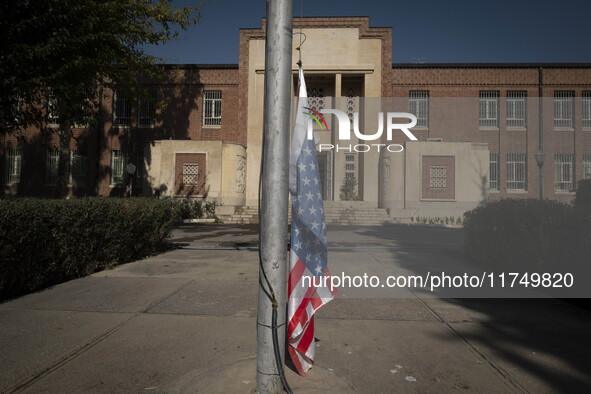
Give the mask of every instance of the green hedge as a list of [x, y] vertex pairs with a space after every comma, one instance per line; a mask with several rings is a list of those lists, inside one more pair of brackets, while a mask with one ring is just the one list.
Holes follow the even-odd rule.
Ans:
[[65, 200], [50, 200], [28, 199], [0, 200], [0, 299], [32, 291], [71, 279], [88, 275], [96, 271], [141, 258], [162, 248], [179, 218], [180, 207], [172, 201], [140, 198], [122, 199], [101, 197]]
[[558, 268], [566, 270], [589, 265], [591, 253], [591, 221], [587, 216], [579, 214], [572, 206], [548, 200], [521, 199], [506, 199], [477, 208], [465, 214], [464, 226], [466, 239], [465, 246], [468, 260], [492, 270], [543, 272], [556, 272]]

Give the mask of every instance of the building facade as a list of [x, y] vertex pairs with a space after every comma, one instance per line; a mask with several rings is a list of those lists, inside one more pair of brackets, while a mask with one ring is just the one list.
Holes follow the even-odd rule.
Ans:
[[[324, 200], [336, 202], [353, 198], [358, 206], [387, 209], [392, 218], [457, 215], [485, 201], [504, 198], [545, 198], [571, 202], [577, 181], [591, 176], [591, 64], [393, 64], [391, 27], [371, 27], [367, 17], [339, 17], [331, 18], [294, 18], [294, 30], [306, 36], [299, 53], [300, 35], [294, 34], [292, 98], [297, 92], [297, 62], [301, 55], [312, 109], [318, 110], [340, 108], [366, 136], [379, 128], [379, 112], [396, 111], [415, 115], [418, 123], [409, 130], [418, 138], [413, 142], [402, 131], [370, 142], [353, 133], [351, 139], [343, 142], [335, 116], [326, 115], [328, 130], [314, 126]], [[129, 193], [131, 184], [136, 195], [182, 198], [204, 198], [220, 202], [226, 210], [257, 205], [263, 126], [264, 59], [266, 20], [260, 28], [240, 29], [238, 65], [164, 65], [172, 77], [165, 83], [146, 81], [145, 86], [156, 102], [166, 104], [157, 110], [148, 100], [135, 100], [107, 90], [101, 103], [101, 121], [75, 127], [72, 148], [71, 195], [122, 196]], [[23, 131], [24, 139], [6, 135], [1, 142], [3, 195], [53, 196], [57, 171], [57, 135], [32, 129]], [[136, 167], [132, 176], [126, 172], [130, 163]], [[47, 130], [60, 124], [57, 115]], [[352, 193], [345, 193], [348, 182], [354, 184]]]

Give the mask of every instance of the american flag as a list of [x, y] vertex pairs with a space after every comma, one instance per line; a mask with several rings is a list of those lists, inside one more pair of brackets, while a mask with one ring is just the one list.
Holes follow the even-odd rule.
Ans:
[[330, 288], [330, 274], [327, 268], [327, 252], [326, 229], [320, 178], [314, 140], [306, 137], [307, 125], [304, 113], [308, 105], [306, 87], [301, 66], [299, 72], [299, 97], [290, 158], [290, 188], [292, 204], [291, 238], [288, 313], [288, 325], [287, 332], [289, 344], [289, 353], [296, 368], [301, 375], [305, 376], [314, 363], [314, 313], [337, 295], [337, 291]]

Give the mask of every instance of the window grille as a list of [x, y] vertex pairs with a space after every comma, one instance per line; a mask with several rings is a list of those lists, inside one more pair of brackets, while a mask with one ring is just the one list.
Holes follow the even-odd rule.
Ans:
[[497, 190], [499, 189], [499, 153], [490, 153], [490, 164], [489, 168], [490, 170], [489, 185], [490, 189]]
[[414, 91], [409, 91], [409, 112], [413, 114], [417, 117], [417, 127], [428, 127], [429, 123], [429, 91], [423, 90], [418, 90]]
[[573, 128], [574, 102], [574, 91], [554, 91], [554, 127], [559, 128]]
[[526, 101], [527, 91], [508, 91], [506, 105], [507, 103], [507, 127], [518, 127], [522, 128], [526, 126]]
[[583, 179], [591, 179], [591, 154], [584, 154], [583, 157]]
[[203, 126], [221, 126], [222, 106], [222, 90], [204, 90], [203, 117]]
[[499, 96], [499, 91], [480, 91], [479, 108], [479, 125], [483, 127], [498, 127], [498, 118]]
[[55, 149], [50, 149], [47, 151], [46, 164], [46, 176], [45, 183], [51, 185], [56, 184], [57, 180], [59, 159], [59, 150]]
[[113, 126], [118, 127], [127, 127], [131, 125], [131, 105], [130, 101], [126, 98], [119, 92], [115, 91], [113, 97]]
[[446, 189], [446, 166], [429, 166], [430, 182], [430, 189]]
[[591, 128], [591, 91], [583, 91], [582, 94], [582, 127], [589, 128]]
[[24, 100], [22, 96], [20, 95], [16, 95], [16, 96], [11, 97], [10, 104], [12, 108], [12, 112], [14, 115], [14, 120], [17, 124], [21, 122], [21, 118], [23, 114], [23, 110]]
[[140, 97], [138, 100], [138, 127], [143, 128], [149, 128], [154, 127], [155, 121], [154, 122], [155, 115], [155, 111], [156, 91], [152, 89], [148, 91], [148, 97]]
[[84, 186], [86, 183], [86, 156], [81, 152], [77, 150], [71, 150], [71, 164], [70, 183], [74, 186]]
[[527, 167], [526, 154], [522, 153], [508, 153], [507, 156], [507, 190], [526, 190], [527, 186]]
[[10, 148], [6, 150], [5, 167], [5, 182], [8, 184], [19, 183], [20, 181], [21, 170], [22, 156], [22, 151], [19, 149], [10, 149]]
[[47, 112], [48, 118], [48, 124], [53, 126], [57, 126], [59, 123], [59, 119], [58, 102], [54, 95], [50, 93], [48, 100], [48, 109], [47, 107], [48, 114]]
[[124, 183], [124, 173], [125, 161], [123, 152], [120, 150], [113, 150], [111, 160], [111, 185], [118, 185]]
[[554, 159], [554, 168], [555, 172], [554, 177], [555, 191], [573, 191], [573, 178], [574, 180], [573, 168], [574, 154], [555, 154]]
[[314, 110], [318, 112], [325, 108], [325, 93], [323, 88], [311, 88], [309, 92], [308, 103], [309, 107]]
[[198, 167], [198, 163], [183, 163], [183, 184], [186, 185], [198, 185], [198, 174], [199, 170]]
[[353, 154], [346, 154], [345, 157], [345, 178], [347, 179], [351, 179], [355, 178], [355, 172], [356, 168], [355, 161], [355, 155]]

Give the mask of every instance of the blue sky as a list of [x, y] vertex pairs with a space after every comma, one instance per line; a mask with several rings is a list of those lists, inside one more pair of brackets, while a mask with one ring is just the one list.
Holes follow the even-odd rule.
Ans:
[[[319, 16], [370, 16], [370, 26], [387, 26], [393, 28], [393, 62], [591, 62], [591, 0], [534, 1], [530, 0], [449, 0], [445, 1], [421, 0], [390, 1], [365, 0], [361, 1], [343, 0], [295, 0], [294, 5], [294, 16], [300, 16], [300, 6], [304, 17]], [[149, 53], [168, 58], [170, 63], [238, 63], [239, 28], [259, 27], [266, 10], [266, 0], [210, 0], [201, 13], [202, 18], [199, 24], [180, 34], [180, 41], [163, 46], [148, 48]], [[176, 4], [187, 4], [189, 0], [178, 0]]]

